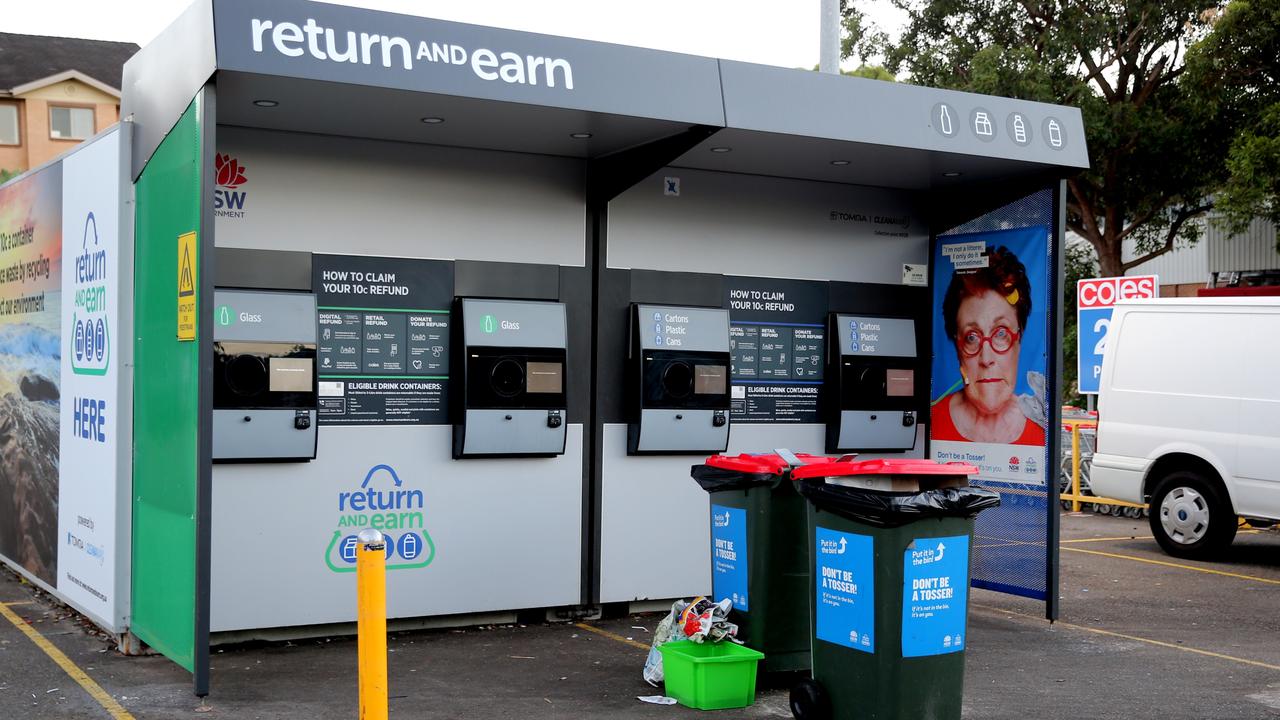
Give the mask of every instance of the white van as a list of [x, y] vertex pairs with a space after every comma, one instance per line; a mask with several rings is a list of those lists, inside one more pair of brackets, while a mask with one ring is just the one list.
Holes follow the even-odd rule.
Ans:
[[1116, 305], [1107, 335], [1100, 387], [1097, 447], [1091, 471], [1091, 487], [1095, 494], [1150, 504], [1150, 525], [1155, 538], [1167, 553], [1180, 557], [1205, 557], [1229, 545], [1236, 533], [1238, 515], [1261, 527], [1280, 521], [1280, 298], [1178, 298], [1126, 301]]

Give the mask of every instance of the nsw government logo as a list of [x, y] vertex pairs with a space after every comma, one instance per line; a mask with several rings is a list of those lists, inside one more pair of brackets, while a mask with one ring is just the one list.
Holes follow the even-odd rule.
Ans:
[[395, 470], [388, 465], [380, 464], [369, 469], [358, 489], [337, 492], [337, 527], [330, 538], [325, 554], [325, 562], [331, 571], [337, 573], [355, 572], [358, 547], [357, 533], [363, 528], [381, 530], [386, 542], [387, 570], [423, 569], [435, 559], [435, 545], [424, 525], [424, 496], [422, 490], [406, 487]]
[[247, 191], [240, 188], [247, 182], [245, 168], [234, 156], [218, 153], [215, 160], [216, 170], [216, 187], [214, 191], [214, 211], [216, 217], [239, 218], [245, 217], [245, 205], [247, 197]]

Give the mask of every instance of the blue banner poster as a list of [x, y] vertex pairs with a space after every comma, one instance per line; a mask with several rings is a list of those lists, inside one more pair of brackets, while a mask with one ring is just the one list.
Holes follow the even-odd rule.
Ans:
[[1049, 229], [1042, 226], [939, 237], [934, 256], [934, 313], [930, 433], [932, 458], [939, 461], [964, 461], [977, 467], [982, 481], [1046, 487], [1048, 405], [1046, 396]]
[[744, 509], [712, 505], [712, 534], [713, 594], [716, 601], [729, 597], [735, 609], [744, 612], [749, 610], [747, 562], [748, 558], [747, 533], [747, 515]]
[[903, 553], [904, 573], [902, 615], [902, 657], [922, 657], [956, 652], [964, 649], [968, 592], [969, 540], [967, 536], [916, 538]]
[[875, 653], [874, 572], [873, 537], [817, 527], [815, 533], [815, 599], [817, 639], [829, 642], [871, 654]]

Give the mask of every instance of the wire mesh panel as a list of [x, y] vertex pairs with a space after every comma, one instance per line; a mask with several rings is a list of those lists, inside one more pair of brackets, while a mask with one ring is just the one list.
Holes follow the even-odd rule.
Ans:
[[932, 458], [942, 461], [966, 461], [980, 468], [975, 484], [1001, 493], [1001, 507], [980, 513], [975, 523], [972, 586], [1048, 601], [1056, 535], [1056, 484], [1059, 478], [1058, 465], [1049, 458], [1058, 430], [1054, 409], [1058, 393], [1055, 364], [1050, 355], [1057, 352], [1055, 214], [1054, 191], [1048, 187], [937, 236], [933, 260], [934, 316], [930, 441]]

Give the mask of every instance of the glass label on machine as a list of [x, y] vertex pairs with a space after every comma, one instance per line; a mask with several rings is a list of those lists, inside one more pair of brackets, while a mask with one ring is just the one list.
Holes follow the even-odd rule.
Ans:
[[712, 537], [713, 593], [715, 601], [730, 598], [734, 608], [743, 612], [749, 611], [747, 563], [748, 558], [747, 535], [747, 515], [744, 509], [712, 505]]
[[902, 657], [922, 657], [956, 652], [964, 650], [969, 577], [969, 536], [916, 538], [904, 552], [904, 573], [902, 617]]
[[815, 586], [816, 634], [818, 639], [872, 654], [875, 652], [874, 571], [873, 537], [817, 527], [815, 533]]

